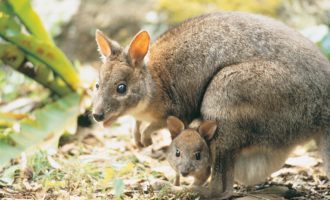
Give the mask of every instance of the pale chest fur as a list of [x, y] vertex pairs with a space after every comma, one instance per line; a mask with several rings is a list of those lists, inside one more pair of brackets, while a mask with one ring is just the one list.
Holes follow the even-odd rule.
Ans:
[[145, 100], [143, 100], [139, 102], [138, 105], [133, 108], [129, 109], [127, 112], [127, 114], [131, 115], [138, 120], [148, 122], [154, 122], [156, 120], [152, 113], [149, 110], [148, 112], [149, 106], [149, 101]]

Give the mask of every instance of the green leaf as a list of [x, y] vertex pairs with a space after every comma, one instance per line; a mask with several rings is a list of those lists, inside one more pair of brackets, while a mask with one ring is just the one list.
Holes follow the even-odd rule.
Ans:
[[3, 171], [5, 172], [2, 172], [2, 176], [0, 178], [0, 186], [3, 186], [12, 185], [15, 179], [15, 172], [20, 169], [19, 165], [13, 165], [8, 168]]
[[124, 189], [124, 183], [122, 179], [115, 179], [114, 182], [114, 192], [116, 197], [120, 197], [123, 193]]
[[321, 49], [328, 58], [329, 60], [330, 58], [330, 33], [328, 33], [321, 41], [319, 45]]
[[8, 34], [8, 31], [0, 31], [0, 35], [6, 40], [14, 44], [20, 48], [24, 53], [36, 59], [47, 66], [48, 66], [70, 86], [73, 90], [77, 89], [80, 83], [79, 79], [78, 74], [70, 62], [63, 53], [63, 52], [56, 47], [44, 42], [37, 40], [31, 36], [19, 33], [13, 34]]
[[30, 61], [33, 65], [35, 72], [34, 76], [30, 78], [32, 78], [41, 84], [45, 87], [48, 88], [57, 94], [61, 96], [68, 95], [66, 94], [72, 93], [70, 89], [63, 80], [62, 78], [55, 74], [43, 63], [31, 56], [27, 55], [26, 57], [28, 61]]
[[33, 9], [31, 5], [30, 0], [7, 0], [7, 1], [11, 6], [13, 10], [20, 20], [25, 26], [28, 31], [38, 39], [50, 44], [54, 44], [53, 41], [43, 25], [42, 21], [41, 20], [37, 14]]
[[[71, 93], [71, 91], [60, 77], [55, 75], [52, 70], [47, 67], [43, 63], [31, 56], [27, 56], [16, 46], [12, 44], [6, 43], [0, 43], [0, 60], [4, 63], [10, 66], [16, 70], [28, 76], [51, 90], [55, 93], [61, 96]], [[34, 65], [27, 65], [26, 60], [28, 60]]]
[[[4, 113], [0, 113], [0, 128], [3, 127], [12, 127], [14, 123], [19, 122], [17, 121], [25, 118], [27, 118], [30, 116], [27, 114], [14, 113], [8, 112], [2, 112]], [[4, 134], [0, 132], [0, 136], [1, 138], [1, 134]]]
[[4, 27], [7, 26], [7, 28], [11, 30], [11, 31], [20, 32], [21, 28], [21, 26], [15, 19], [14, 11], [13, 10], [9, 4], [2, 0], [1, 2], [0, 0], [0, 30], [3, 30]]
[[14, 145], [9, 144], [2, 140], [0, 140], [0, 165], [4, 164], [12, 158], [19, 156], [21, 152], [29, 150], [35, 150], [39, 148], [47, 149], [54, 146], [54, 144], [58, 145], [57, 144], [59, 138], [63, 133], [67, 131], [74, 133], [77, 125], [76, 121], [79, 113], [79, 107], [80, 97], [77, 93], [73, 93], [62, 98], [32, 113], [33, 119], [23, 119], [20, 123], [20, 131], [11, 134], [10, 137], [13, 141]]
[[15, 45], [0, 42], [0, 60], [1, 60], [6, 64], [12, 66], [13, 68], [17, 68], [21, 66], [24, 62], [25, 58], [24, 53], [18, 49]]
[[70, 88], [74, 90], [78, 88], [80, 83], [78, 75], [76, 71], [71, 63], [59, 48], [49, 43], [30, 35], [23, 34], [17, 26], [19, 26], [19, 24], [15, 18], [9, 6], [2, 1], [0, 3], [0, 36], [4, 39], [13, 44], [14, 44], [28, 56], [34, 57], [37, 60], [54, 71], [59, 77], [61, 77]]

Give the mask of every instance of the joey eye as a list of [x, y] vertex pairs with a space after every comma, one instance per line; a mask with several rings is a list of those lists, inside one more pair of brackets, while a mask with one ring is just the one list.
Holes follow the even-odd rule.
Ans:
[[96, 89], [99, 89], [99, 83], [96, 83], [95, 86]]
[[126, 85], [124, 84], [119, 84], [117, 87], [117, 92], [120, 94], [124, 94], [126, 91]]
[[200, 160], [201, 158], [201, 153], [200, 152], [196, 152], [195, 155], [196, 160]]
[[180, 150], [178, 149], [176, 149], [176, 157], [180, 157]]

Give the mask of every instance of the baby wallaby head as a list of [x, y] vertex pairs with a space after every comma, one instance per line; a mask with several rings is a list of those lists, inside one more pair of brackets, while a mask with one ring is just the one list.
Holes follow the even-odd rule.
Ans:
[[144, 61], [149, 49], [150, 38], [148, 32], [144, 31], [137, 34], [132, 41], [126, 48], [122, 48], [118, 43], [105, 36], [101, 31], [97, 30], [96, 33], [96, 40], [102, 60], [102, 64], [99, 70], [99, 79], [95, 86], [95, 91], [93, 97], [93, 115], [96, 121], [103, 121], [104, 124], [108, 124], [112, 122], [121, 115], [128, 114], [127, 112], [131, 109], [139, 107], [146, 107], [146, 100], [143, 98], [148, 96], [148, 85], [146, 79], [146, 75], [147, 71], [145, 66]]
[[205, 171], [205, 169], [209, 168], [211, 163], [210, 150], [209, 151], [208, 141], [212, 139], [217, 127], [216, 123], [213, 121], [207, 121], [201, 122], [200, 126], [196, 129], [190, 128], [185, 128], [184, 123], [176, 117], [170, 116], [167, 120], [167, 125], [172, 137], [172, 142], [167, 152], [167, 159], [170, 164], [174, 170], [184, 176], [192, 175], [193, 176], [201, 171]]

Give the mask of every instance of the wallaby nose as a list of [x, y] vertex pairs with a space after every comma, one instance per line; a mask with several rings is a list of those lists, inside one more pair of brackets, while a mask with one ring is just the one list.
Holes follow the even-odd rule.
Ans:
[[181, 175], [184, 177], [188, 176], [189, 172], [183, 171], [185, 172], [181, 172]]
[[100, 113], [93, 113], [93, 116], [95, 120], [99, 122], [103, 120], [104, 120], [104, 113], [102, 112]]

